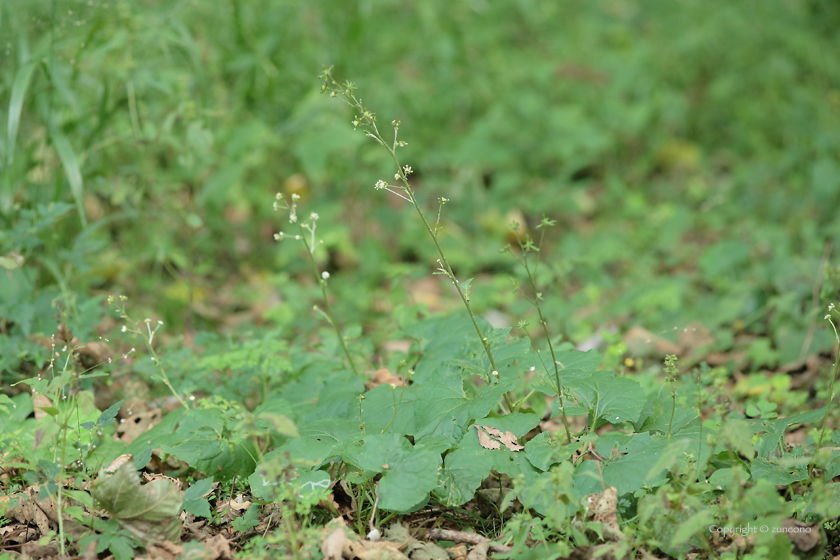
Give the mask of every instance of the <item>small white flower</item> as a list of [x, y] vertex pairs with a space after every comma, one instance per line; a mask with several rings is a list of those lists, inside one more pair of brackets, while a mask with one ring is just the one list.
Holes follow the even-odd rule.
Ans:
[[378, 180], [375, 185], [375, 189], [377, 190], [381, 190], [386, 188], [387, 187], [387, 183], [386, 182], [382, 180]]
[[499, 375], [498, 371], [494, 370], [491, 373], [492, 376], [497, 376]]
[[395, 180], [399, 180], [400, 179], [400, 175], [401, 174], [397, 173], [396, 172], [394, 176]]
[[313, 212], [310, 214], [310, 218], [312, 221], [316, 221], [319, 219], [319, 215], [317, 213]]
[[411, 167], [406, 165], [406, 166], [403, 167], [403, 171], [406, 176], [411, 174], [413, 171]]
[[825, 320], [828, 320], [830, 317], [829, 313], [828, 315], [827, 313], [824, 317]]
[[279, 240], [283, 239], [283, 238], [285, 234], [283, 232], [279, 232], [274, 234], [274, 239], [279, 241]]
[[531, 372], [534, 372], [536, 368], [534, 367], [536, 366], [531, 366], [530, 369]]
[[158, 322], [158, 326], [159, 325], [163, 326], [164, 324], [163, 322], [159, 320]]
[[405, 141], [399, 141], [398, 144], [399, 147], [403, 147], [407, 145], [407, 142]]
[[121, 329], [121, 332], [125, 333], [126, 331], [127, 333], [127, 328], [124, 324]]
[[329, 272], [325, 271], [324, 270], [321, 274], [321, 276], [323, 280], [327, 280], [330, 276]]
[[830, 303], [828, 309], [830, 311], [834, 309], [835, 308], [835, 304], [834, 303]]
[[300, 199], [300, 195], [296, 193], [293, 193], [291, 196], [292, 200], [295, 201], [299, 200]]

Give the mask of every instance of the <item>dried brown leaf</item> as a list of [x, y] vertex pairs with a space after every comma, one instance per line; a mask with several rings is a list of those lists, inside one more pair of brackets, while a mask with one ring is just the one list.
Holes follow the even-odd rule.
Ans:
[[502, 444], [506, 446], [509, 450], [514, 452], [523, 450], [524, 446], [518, 444], [516, 436], [511, 431], [507, 431], [499, 437]]
[[163, 412], [159, 409], [155, 409], [145, 412], [139, 412], [121, 420], [117, 428], [117, 433], [121, 441], [125, 443], [131, 443], [138, 437], [149, 430], [161, 421], [163, 417]]
[[617, 506], [618, 500], [616, 487], [611, 487], [606, 489], [603, 493], [588, 495], [585, 500], [585, 505], [587, 509], [587, 517], [598, 523], [600, 523], [602, 527], [604, 538], [611, 541], [619, 541], [624, 539], [624, 536], [620, 529], [617, 517]]
[[493, 450], [497, 450], [501, 448], [501, 443], [491, 438], [482, 428], [483, 427], [476, 424], [475, 426], [478, 434], [479, 443], [483, 448]]
[[327, 560], [341, 560], [344, 548], [347, 542], [347, 538], [345, 532], [343, 520], [339, 519], [340, 523], [332, 522], [329, 525], [339, 525], [322, 541], [321, 548], [321, 552]]
[[479, 435], [479, 442], [482, 447], [495, 450], [500, 449], [502, 444], [511, 451], [519, 451], [525, 448], [519, 445], [515, 434], [509, 431], [503, 432], [496, 428], [489, 426], [485, 426], [475, 425]]

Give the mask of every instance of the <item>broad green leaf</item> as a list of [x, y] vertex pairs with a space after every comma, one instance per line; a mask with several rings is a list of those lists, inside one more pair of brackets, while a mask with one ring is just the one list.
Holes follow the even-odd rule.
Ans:
[[658, 486], [667, 481], [662, 475], [664, 471], [656, 465], [667, 446], [666, 438], [662, 436], [655, 436], [645, 433], [635, 435], [626, 446], [619, 447], [615, 450], [626, 454], [614, 457], [599, 450], [608, 460], [601, 463], [601, 473], [599, 472], [595, 461], [581, 461], [575, 471], [575, 486], [581, 497], [593, 493], [600, 492], [602, 488], [601, 474], [603, 475], [603, 484], [616, 487], [619, 496], [636, 491], [644, 486]]
[[[561, 384], [565, 387], [573, 381], [586, 378], [595, 373], [603, 360], [603, 357], [594, 350], [584, 352], [576, 350], [557, 351], [555, 355]], [[534, 383], [533, 388], [538, 390], [549, 396], [556, 396], [557, 392], [554, 368], [549, 359], [546, 364], [548, 368], [548, 374], [540, 363], [536, 370], [539, 375], [539, 381]]]
[[438, 375], [435, 380], [418, 386], [415, 407], [415, 415], [417, 430], [415, 437], [417, 441], [430, 437], [443, 436], [449, 440], [452, 446], [456, 446], [465, 432], [469, 420], [484, 417], [499, 404], [505, 392], [512, 388], [514, 380], [507, 378], [496, 383], [483, 386], [475, 397], [471, 398], [464, 392], [462, 380], [453, 376], [445, 377]]
[[351, 445], [362, 437], [358, 421], [346, 419], [324, 419], [300, 426], [300, 438], [294, 439], [285, 443], [276, 450], [271, 452], [264, 457], [263, 462], [273, 454], [288, 452], [294, 460], [317, 467], [330, 458], [339, 456], [347, 446]]
[[[534, 478], [538, 472], [531, 464], [523, 451], [512, 452], [503, 446], [499, 449], [486, 449], [480, 445], [476, 429], [472, 425], [456, 450], [446, 456], [443, 470], [440, 477], [440, 483], [434, 493], [443, 504], [450, 506], [458, 506], [472, 499], [481, 482], [490, 474], [491, 469], [515, 477], [521, 474], [527, 479]], [[536, 415], [530, 414], [513, 413], [500, 418], [485, 418], [478, 420], [476, 424], [493, 427], [503, 431], [512, 431], [519, 439], [540, 422]]]
[[416, 392], [419, 386], [399, 387], [392, 387], [386, 384], [382, 384], [372, 389], [365, 394], [366, 399], [362, 403], [362, 419], [370, 432], [372, 426], [380, 426], [379, 430], [385, 430], [389, 433], [395, 433], [401, 435], [414, 435], [416, 430], [415, 411]]
[[437, 317], [422, 321], [406, 329], [404, 334], [417, 340], [422, 354], [422, 358], [415, 367], [414, 382], [422, 385], [433, 376], [436, 371], [450, 363], [455, 359], [464, 357], [462, 350], [476, 335], [474, 327], [468, 315], [464, 313], [457, 313], [443, 318]]
[[346, 451], [342, 456], [345, 461], [362, 469], [384, 474], [379, 483], [380, 499], [379, 507], [384, 510], [406, 512], [426, 500], [437, 484], [438, 471], [441, 461], [440, 454], [432, 450], [414, 446], [404, 437], [397, 434], [384, 434], [364, 437], [362, 446], [356, 446]]
[[94, 494], [97, 500], [120, 524], [146, 543], [157, 542], [165, 539], [174, 542], [180, 542], [181, 522], [179, 517], [182, 503], [182, 495], [173, 482], [162, 478], [142, 486], [132, 463], [128, 462], [111, 474], [100, 471]]
[[788, 485], [808, 478], [807, 465], [810, 459], [805, 457], [794, 458], [789, 455], [786, 455], [773, 461], [766, 460], [760, 457], [753, 459], [750, 464], [750, 471], [754, 481], [763, 480], [778, 485]]
[[58, 154], [67, 177], [80, 219], [83, 227], [87, 227], [87, 220], [84, 205], [84, 189], [82, 176], [77, 156], [70, 142], [64, 134], [56, 128], [51, 130], [52, 142]]
[[567, 414], [590, 414], [597, 418], [615, 424], [627, 421], [634, 422], [638, 419], [645, 402], [645, 396], [644, 391], [637, 381], [627, 378], [619, 377], [613, 372], [599, 371], [586, 378], [576, 380], [569, 384], [569, 389], [577, 401], [577, 405], [566, 405]]
[[184, 492], [183, 501], [183, 510], [198, 517], [211, 518], [211, 512], [208, 500], [203, 497], [210, 492], [214, 482], [213, 477], [200, 480], [193, 484]]
[[564, 445], [561, 440], [566, 436], [561, 435], [562, 431], [558, 430], [554, 435], [547, 432], [542, 432], [525, 444], [525, 455], [533, 466], [542, 471], [548, 471], [551, 466], [569, 459], [575, 451], [580, 446], [573, 443]]
[[713, 488], [724, 489], [728, 488], [732, 482], [733, 478], [732, 468], [720, 468], [715, 470], [708, 479], [708, 482]]
[[[672, 434], [680, 430], [698, 417], [692, 403], [686, 402], [686, 395], [678, 393], [676, 400], [676, 410], [670, 389], [665, 388], [649, 397], [643, 408], [637, 427], [637, 432], [656, 431], [666, 433], [670, 430]], [[672, 409], [674, 412], [673, 421], [671, 417]]]
[[9, 109], [7, 128], [7, 140], [6, 144], [7, 148], [6, 161], [7, 165], [11, 165], [14, 160], [15, 147], [25, 95], [29, 85], [34, 70], [37, 63], [33, 61], [23, 64], [17, 71], [12, 87]]
[[177, 443], [163, 445], [163, 450], [184, 461], [192, 467], [222, 480], [227, 480], [236, 475], [245, 476], [252, 474], [256, 464], [255, 459], [256, 451], [250, 441], [241, 434], [236, 434], [227, 429], [222, 411], [218, 409], [198, 409], [186, 411], [176, 431]]

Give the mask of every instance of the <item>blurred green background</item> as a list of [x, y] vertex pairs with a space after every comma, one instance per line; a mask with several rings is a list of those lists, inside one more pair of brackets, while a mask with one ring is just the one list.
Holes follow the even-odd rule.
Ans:
[[6, 125], [0, 139], [3, 168], [0, 190], [0, 368], [9, 382], [44, 362], [47, 351], [38, 339], [53, 332], [60, 308], [82, 342], [116, 332], [104, 295], [125, 293], [137, 315], [164, 319], [169, 335], [210, 331], [233, 337], [267, 328], [298, 344], [310, 344], [325, 322], [310, 310], [320, 293], [297, 244], [271, 238], [285, 224], [270, 208], [275, 192], [300, 193], [303, 212], [318, 211], [325, 246], [315, 254], [330, 277], [339, 322], [372, 340], [371, 357], [425, 306], [433, 311], [458, 309], [458, 299], [432, 273], [436, 254], [412, 209], [372, 187], [393, 174], [386, 152], [352, 128], [349, 108], [319, 93], [318, 73], [332, 64], [339, 79], [351, 79], [382, 122], [400, 119], [404, 162], [414, 167], [416, 192], [430, 212], [445, 195], [443, 243], [459, 278], [473, 278], [473, 301], [480, 313], [509, 326], [534, 315], [507, 280], [520, 272], [499, 248], [511, 241], [506, 227], [514, 220], [533, 231], [543, 214], [559, 221], [547, 239], [540, 276], [552, 331], [576, 343], [607, 327], [639, 326], [672, 339], [689, 325], [702, 324], [715, 339], [711, 351], [746, 351], [750, 370], [788, 365], [829, 348], [834, 337], [821, 320], [828, 302], [840, 299], [835, 255], [840, 251], [840, 6], [832, 1], [566, 1], [546, 0], [300, 1], [8, 0], [0, 6], [0, 105]]

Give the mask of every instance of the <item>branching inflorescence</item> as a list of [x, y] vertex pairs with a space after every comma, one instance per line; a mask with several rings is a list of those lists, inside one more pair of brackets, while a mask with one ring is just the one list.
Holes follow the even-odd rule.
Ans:
[[[490, 342], [481, 330], [471, 306], [468, 286], [458, 281], [449, 263], [438, 237], [440, 229], [440, 218], [442, 207], [449, 200], [441, 196], [438, 200], [439, 205], [436, 224], [431, 225], [417, 199], [408, 179], [413, 171], [411, 166], [401, 164], [396, 151], [408, 144], [399, 138], [400, 121], [394, 120], [390, 122], [394, 132], [393, 140], [386, 140], [379, 129], [375, 113], [368, 110], [360, 98], [356, 97], [356, 85], [349, 81], [341, 83], [335, 80], [331, 68], [325, 68], [320, 77], [323, 81], [321, 91], [341, 100], [354, 109], [357, 114], [351, 122], [355, 129], [361, 129], [370, 138], [387, 150], [395, 166], [394, 183], [379, 179], [373, 187], [377, 190], [384, 190], [411, 203], [429, 234], [439, 254], [437, 274], [446, 276], [454, 285], [468, 313], [489, 360], [492, 375], [498, 375], [498, 369], [492, 351]], [[509, 409], [514, 409], [509, 397], [505, 393], [505, 400]]]

